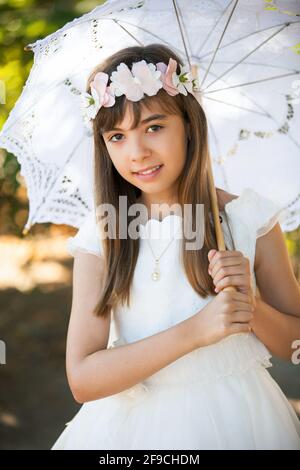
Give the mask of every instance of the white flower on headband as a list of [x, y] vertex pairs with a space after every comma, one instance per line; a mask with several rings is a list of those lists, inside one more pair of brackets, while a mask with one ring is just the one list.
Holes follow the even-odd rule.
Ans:
[[92, 95], [88, 93], [84, 93], [82, 96], [82, 105], [84, 112], [84, 117], [90, 119], [94, 119], [99, 109], [99, 97], [97, 93], [94, 89], [91, 89]]
[[143, 91], [141, 88], [140, 83], [135, 80], [131, 72], [126, 64], [122, 63], [117, 66], [117, 71], [112, 72], [111, 77], [111, 86], [114, 92], [117, 97], [125, 94], [127, 98], [132, 101], [139, 101], [143, 96]]
[[106, 73], [100, 72], [95, 75], [95, 77], [90, 86], [91, 90], [91, 94], [85, 93], [82, 98], [82, 103], [85, 110], [85, 114], [87, 118], [94, 119], [97, 113], [102, 106], [107, 107], [112, 107], [115, 103], [115, 98], [112, 89], [109, 87], [107, 87], [107, 84], [109, 77]]
[[135, 78], [139, 81], [142, 88], [145, 94], [149, 96], [153, 96], [157, 94], [160, 88], [161, 89], [163, 85], [160, 79], [161, 75], [161, 72], [157, 70], [154, 64], [150, 63], [149, 64], [144, 60], [140, 60], [142, 61], [137, 62], [132, 65], [132, 73]]
[[162, 82], [159, 80], [161, 73], [157, 71], [154, 64], [147, 64], [145, 60], [141, 60], [141, 61], [134, 63], [131, 71], [125, 63], [121, 63], [117, 68], [117, 71], [112, 72], [111, 79], [111, 86], [116, 96], [126, 95], [127, 99], [134, 101], [138, 101], [144, 97], [144, 93], [150, 96], [155, 95], [162, 86]]
[[179, 91], [181, 93], [187, 96], [188, 92], [192, 93], [194, 85], [195, 85], [194, 80], [192, 80], [192, 75], [189, 71], [189, 67], [187, 65], [185, 66], [180, 65], [180, 75], [178, 76], [177, 74], [173, 75], [173, 82]]

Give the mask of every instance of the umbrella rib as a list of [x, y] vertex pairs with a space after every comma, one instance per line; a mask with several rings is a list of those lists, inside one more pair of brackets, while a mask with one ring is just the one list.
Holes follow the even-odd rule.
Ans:
[[[262, 67], [266, 67], [271, 68], [288, 71], [293, 71], [295, 70], [287, 67], [286, 67], [273, 64], [260, 63], [256, 62], [248, 61], [243, 64], [248, 65]], [[221, 64], [232, 64], [232, 61], [218, 61], [214, 63]], [[204, 64], [208, 62], [209, 61], [202, 61], [202, 64]], [[196, 60], [198, 60], [198, 58], [195, 57]], [[214, 75], [215, 77], [217, 76], [215, 75]]]
[[215, 83], [221, 78], [222, 78], [226, 75], [233, 70], [246, 59], [274, 37], [287, 27], [287, 25], [284, 25], [284, 26], [270, 36], [256, 47], [228, 69], [221, 75], [214, 80], [206, 86], [203, 91], [207, 90], [207, 89]]
[[271, 117], [270, 116], [268, 113], [260, 112], [255, 110], [249, 109], [251, 108], [246, 108], [242, 106], [237, 105], [213, 98], [205, 96], [202, 97], [208, 100], [213, 101], [229, 106], [237, 108], [242, 110], [267, 117]]
[[[181, 51], [179, 52], [182, 53], [181, 50], [173, 46], [173, 44], [150, 31], [145, 28], [142, 27], [131, 23], [127, 21], [121, 20], [116, 20], [117, 24], [120, 25], [121, 23], [126, 24], [127, 24], [138, 29], [139, 30], [144, 32], [148, 34], [154, 38], [171, 47], [175, 50]], [[126, 28], [123, 29], [130, 34]]]
[[[267, 116], [271, 117], [267, 111], [266, 111], [258, 104], [243, 91], [238, 90], [238, 93], [242, 96], [246, 96], [248, 100], [252, 101], [252, 103], [264, 112], [266, 116]], [[216, 76], [212, 71], [210, 72], [212, 76]], [[201, 95], [205, 98], [207, 98], [208, 97], [203, 94]], [[223, 80], [225, 84], [227, 84], [226, 80]], [[201, 65], [204, 69], [203, 65]]]
[[122, 26], [118, 20], [114, 19], [113, 21], [122, 29], [131, 37], [141, 46], [143, 47], [145, 45], [141, 42], [131, 33], [123, 26]]
[[231, 0], [227, 7], [223, 10], [221, 14], [214, 24], [206, 38], [204, 40], [196, 54], [200, 54], [202, 49], [203, 49], [205, 45], [216, 28], [221, 19], [226, 12], [230, 6], [232, 4], [233, 0]]
[[[276, 25], [270, 26], [269, 27], [258, 30], [236, 39], [220, 47], [219, 50], [221, 50], [236, 43], [248, 38], [252, 36], [276, 27], [279, 27], [285, 25], [290, 25], [300, 23], [300, 21], [292, 21], [289, 23], [280, 23]], [[207, 56], [211, 55], [213, 52], [213, 50], [210, 51], [201, 56], [195, 56], [196, 59], [200, 61]]]
[[203, 85], [210, 70], [214, 61], [216, 55], [219, 49], [219, 47], [222, 41], [226, 31], [230, 22], [235, 9], [239, 0], [236, 0], [225, 26], [217, 45], [215, 49], [212, 57], [208, 67], [202, 81], [200, 85], [200, 87], [201, 89]]
[[[264, 112], [266, 117], [269, 117], [274, 123], [278, 124], [278, 123], [275, 118], [271, 115], [258, 103], [251, 97], [247, 96], [244, 91], [239, 91], [239, 92], [242, 96], [246, 96], [248, 100], [249, 100], [256, 106]], [[300, 146], [299, 144], [289, 132], [286, 134], [289, 139], [298, 147]], [[208, 99], [208, 97], [203, 94], [202, 97]], [[214, 75], [212, 71], [211, 73], [213, 75]], [[206, 93], [210, 93], [212, 92], [208, 92]]]
[[191, 70], [191, 64], [188, 51], [187, 48], [181, 23], [179, 17], [178, 6], [177, 8], [176, 1], [174, 0], [172, 0], [173, 5], [175, 12], [177, 23], [179, 27], [179, 29], [183, 44], [187, 61], [189, 65], [189, 69]]
[[234, 88], [239, 87], [250, 85], [263, 82], [285, 77], [293, 75], [297, 75], [300, 73], [300, 69], [299, 71], [295, 71], [291, 73], [280, 75], [275, 76], [262, 79], [250, 82], [242, 83], [243, 84], [232, 85], [228, 87], [222, 88], [219, 89], [206, 92], [203, 92], [203, 95], [206, 94], [214, 93], [220, 91], [226, 90]]

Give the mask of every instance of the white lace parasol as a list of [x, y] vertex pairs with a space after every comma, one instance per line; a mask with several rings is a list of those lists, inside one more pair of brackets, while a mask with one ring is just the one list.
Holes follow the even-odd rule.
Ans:
[[161, 43], [173, 48], [186, 63], [198, 65], [198, 78], [202, 91], [201, 100], [208, 119], [213, 172], [216, 186], [238, 195], [246, 187], [250, 187], [286, 208], [287, 217], [282, 224], [283, 230], [292, 230], [300, 224], [300, 141], [299, 137], [300, 105], [300, 58], [299, 54], [300, 10], [298, 1], [228, 0], [221, 1], [211, 0], [167, 0], [121, 1], [111, 0], [69, 23], [54, 33], [26, 47], [34, 52], [34, 63], [23, 91], [0, 132], [0, 145], [17, 156], [28, 189], [29, 215], [24, 232], [37, 222], [63, 223], [79, 227], [89, 211], [93, 210], [93, 142], [91, 130], [84, 122], [81, 114], [80, 95], [85, 92], [87, 77], [96, 64], [123, 47]]

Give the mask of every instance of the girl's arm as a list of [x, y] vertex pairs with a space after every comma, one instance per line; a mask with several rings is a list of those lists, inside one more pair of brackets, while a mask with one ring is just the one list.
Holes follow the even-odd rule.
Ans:
[[258, 238], [256, 242], [256, 251], [254, 268], [260, 296], [256, 298], [256, 307], [253, 320], [250, 323], [255, 334], [263, 342], [273, 355], [289, 360], [294, 352], [293, 343], [296, 340], [300, 340], [300, 288], [295, 277], [279, 222], [266, 234]]
[[162, 332], [127, 345], [107, 349], [110, 327], [110, 317], [104, 319], [95, 316], [92, 311], [97, 302], [101, 283], [103, 264], [102, 259], [93, 255], [79, 252], [74, 259], [73, 276], [73, 293], [71, 314], [68, 331], [66, 360], [68, 381], [75, 400], [82, 403], [118, 393], [142, 381], [164, 367], [193, 350], [201, 343], [201, 338], [195, 338], [195, 328], [193, 316]]
[[161, 332], [126, 345], [115, 348], [107, 348], [110, 324], [110, 318], [99, 318], [91, 313], [96, 304], [102, 277], [103, 261], [94, 255], [90, 254], [79, 253], [75, 258], [73, 273], [73, 301], [67, 341], [67, 373], [70, 387], [76, 401], [83, 403], [119, 393], [139, 383], [178, 359], [196, 349], [214, 343], [231, 334], [249, 331], [249, 322], [253, 315], [251, 299], [248, 294], [223, 292], [216, 296], [203, 308], [185, 320]]

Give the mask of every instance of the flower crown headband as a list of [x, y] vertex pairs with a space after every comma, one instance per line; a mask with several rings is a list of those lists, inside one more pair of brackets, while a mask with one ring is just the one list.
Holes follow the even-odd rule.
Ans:
[[[97, 73], [90, 85], [91, 94], [87, 93], [83, 95], [82, 102], [86, 117], [90, 120], [95, 118], [101, 107], [112, 107], [115, 103], [115, 98], [124, 94], [128, 100], [134, 101], [138, 101], [143, 98], [145, 94], [149, 96], [154, 96], [163, 87], [169, 95], [174, 96], [180, 93], [186, 96], [189, 91], [191, 94], [197, 85], [197, 79], [192, 79], [187, 65], [185, 66], [180, 65], [180, 74], [176, 74], [177, 66], [177, 61], [170, 57], [168, 67], [165, 63], [160, 62], [155, 65], [144, 60], [133, 63], [131, 70], [123, 62], [118, 65], [116, 71], [112, 72], [111, 76], [102, 72]], [[111, 81], [110, 86], [106, 86], [110, 77]]]

